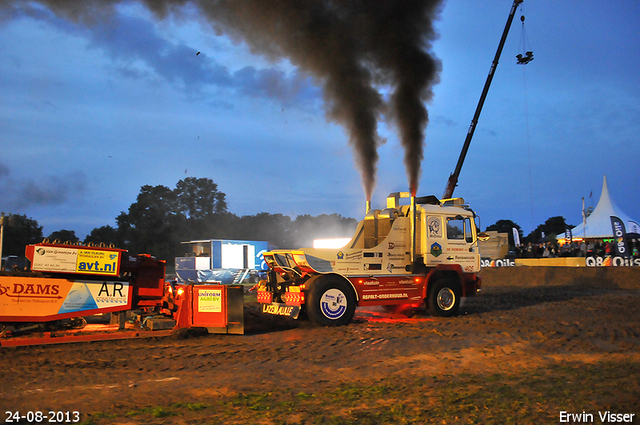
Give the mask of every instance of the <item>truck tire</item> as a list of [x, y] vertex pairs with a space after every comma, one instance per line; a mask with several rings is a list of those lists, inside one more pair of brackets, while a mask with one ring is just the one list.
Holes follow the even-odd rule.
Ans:
[[429, 309], [433, 315], [441, 317], [449, 317], [457, 315], [459, 309], [461, 297], [461, 291], [459, 283], [451, 279], [443, 278], [438, 278], [434, 283], [432, 288], [429, 293], [428, 300], [428, 305]]
[[356, 298], [352, 288], [345, 282], [334, 277], [320, 278], [312, 284], [308, 293], [309, 297], [306, 306], [306, 312], [311, 323], [320, 326], [340, 326], [349, 324], [354, 316], [356, 304]]

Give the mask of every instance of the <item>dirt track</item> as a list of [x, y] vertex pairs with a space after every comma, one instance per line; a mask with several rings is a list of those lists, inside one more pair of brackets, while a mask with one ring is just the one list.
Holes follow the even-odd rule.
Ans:
[[[187, 339], [159, 338], [0, 349], [0, 410], [78, 410], [85, 420], [94, 412], [122, 413], [143, 406], [161, 406], [179, 402], [197, 403], [237, 394], [290, 389], [312, 393], [334, 388], [341, 383], [374, 383], [392, 377], [431, 377], [446, 374], [474, 374], [511, 373], [566, 364], [597, 364], [603, 362], [623, 362], [640, 365], [640, 269], [535, 269], [519, 268], [483, 270], [484, 288], [481, 297], [466, 299], [461, 316], [446, 319], [431, 317], [425, 311], [411, 317], [391, 317], [379, 311], [359, 309], [354, 324], [338, 328], [313, 328], [306, 323], [261, 316], [252, 305], [245, 308], [246, 336], [216, 335], [193, 336]], [[621, 389], [622, 406], [630, 413], [640, 414], [640, 387]], [[169, 418], [160, 423], [182, 423], [177, 419]]]

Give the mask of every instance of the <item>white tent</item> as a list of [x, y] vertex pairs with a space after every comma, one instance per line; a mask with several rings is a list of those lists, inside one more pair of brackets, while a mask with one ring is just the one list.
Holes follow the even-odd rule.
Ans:
[[625, 225], [627, 234], [632, 233], [640, 234], [640, 225], [637, 220], [633, 220], [618, 207], [613, 201], [610, 196], [605, 175], [603, 181], [602, 191], [597, 205], [589, 217], [586, 218], [586, 226], [581, 223], [572, 230], [572, 237], [583, 238], [581, 237], [602, 239], [609, 238], [613, 238], [612, 226], [610, 217], [613, 216], [620, 218]]

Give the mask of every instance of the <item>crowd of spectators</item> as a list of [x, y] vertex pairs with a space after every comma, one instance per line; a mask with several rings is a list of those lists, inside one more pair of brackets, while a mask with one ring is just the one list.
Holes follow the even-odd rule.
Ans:
[[[611, 257], [616, 255], [616, 247], [614, 242], [605, 240], [597, 241], [592, 240], [585, 243], [584, 241], [579, 242], [575, 241], [568, 243], [560, 244], [556, 242], [529, 243], [515, 248], [515, 253], [517, 258], [545, 258], [568, 257], [586, 257]], [[640, 258], [640, 239], [632, 239], [627, 242], [634, 258]]]

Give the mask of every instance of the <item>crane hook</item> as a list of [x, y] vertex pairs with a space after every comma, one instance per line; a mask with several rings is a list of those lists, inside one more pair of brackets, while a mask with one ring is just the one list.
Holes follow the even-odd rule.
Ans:
[[[521, 65], [525, 65], [532, 61], [534, 59], [533, 56], [533, 52], [531, 51], [526, 51], [524, 55], [520, 53], [516, 55], [517, 60], [517, 64]], [[524, 47], [525, 41], [524, 28], [525, 16], [521, 15], [520, 19], [522, 23], [522, 27], [523, 39], [522, 38], [523, 49], [524, 51], [525, 45]]]

